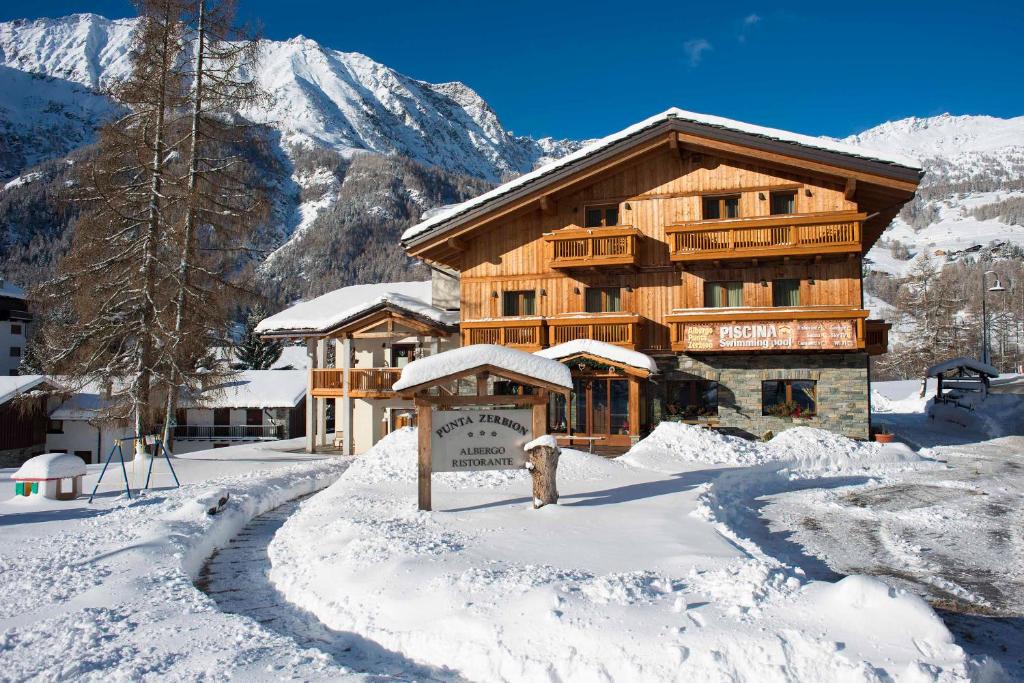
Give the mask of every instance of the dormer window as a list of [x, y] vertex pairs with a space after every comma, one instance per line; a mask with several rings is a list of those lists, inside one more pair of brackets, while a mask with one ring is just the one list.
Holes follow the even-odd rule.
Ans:
[[611, 204], [607, 205], [597, 205], [585, 207], [585, 220], [584, 227], [604, 227], [615, 226], [619, 224], [619, 208], [617, 204]]
[[740, 217], [739, 208], [740, 195], [723, 195], [721, 196], [708, 196], [702, 197], [702, 216], [704, 220], [714, 220], [726, 218], [736, 218]]
[[796, 205], [796, 191], [774, 191], [770, 193], [770, 207], [771, 215], [787, 215], [796, 213], [795, 207]]

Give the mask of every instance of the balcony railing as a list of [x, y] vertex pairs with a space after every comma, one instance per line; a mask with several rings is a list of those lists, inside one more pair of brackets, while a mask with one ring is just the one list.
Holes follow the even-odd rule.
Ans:
[[550, 245], [550, 267], [555, 268], [586, 268], [606, 266], [634, 266], [637, 261], [637, 245], [640, 233], [639, 229], [629, 226], [621, 226], [601, 228], [580, 228], [575, 226], [544, 235], [545, 239]]
[[824, 306], [799, 308], [738, 308], [694, 309], [674, 312], [665, 317], [670, 327], [672, 351], [680, 352], [741, 352], [841, 350], [855, 351], [866, 349], [865, 320], [869, 314], [867, 310], [839, 307]]
[[609, 315], [596, 314], [589, 316], [569, 316], [547, 319], [549, 344], [555, 345], [578, 339], [590, 339], [616, 345], [636, 349], [639, 345], [639, 336], [640, 316], [635, 314]]
[[540, 350], [546, 343], [544, 321], [540, 318], [505, 320], [497, 319], [489, 320], [465, 321], [461, 323], [462, 339], [463, 345], [478, 344], [493, 344], [531, 351]]
[[284, 437], [284, 427], [280, 425], [176, 425], [174, 429], [174, 436], [176, 440], [185, 441], [192, 440], [215, 441], [237, 441], [276, 440]]
[[855, 253], [861, 250], [861, 225], [867, 214], [851, 212], [694, 222], [665, 227], [670, 244], [672, 261], [693, 261], [835, 253]]
[[[350, 377], [349, 396], [356, 398], [385, 398], [394, 395], [392, 385], [399, 380], [401, 368], [350, 368]], [[323, 368], [312, 370], [312, 391], [314, 396], [323, 397], [339, 397], [343, 396], [344, 378], [344, 370], [340, 368]]]
[[888, 352], [888, 334], [891, 327], [891, 324], [878, 320], [865, 320], [865, 349], [869, 355], [880, 355]]

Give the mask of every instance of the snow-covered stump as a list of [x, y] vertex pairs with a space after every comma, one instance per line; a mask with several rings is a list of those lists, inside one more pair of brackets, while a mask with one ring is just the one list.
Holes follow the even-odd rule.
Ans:
[[524, 448], [527, 454], [527, 461], [526, 468], [530, 471], [532, 478], [533, 503], [535, 510], [548, 504], [557, 504], [558, 500], [557, 481], [557, 469], [560, 451], [555, 438], [549, 435], [544, 435], [528, 443]]

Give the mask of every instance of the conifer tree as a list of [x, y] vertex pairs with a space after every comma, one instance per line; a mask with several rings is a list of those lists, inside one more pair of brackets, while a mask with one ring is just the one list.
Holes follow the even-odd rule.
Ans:
[[280, 358], [283, 347], [282, 342], [271, 340], [263, 340], [256, 332], [256, 328], [259, 323], [266, 315], [262, 307], [258, 305], [249, 311], [241, 338], [235, 350], [235, 355], [240, 365], [246, 369], [263, 370], [268, 369]]

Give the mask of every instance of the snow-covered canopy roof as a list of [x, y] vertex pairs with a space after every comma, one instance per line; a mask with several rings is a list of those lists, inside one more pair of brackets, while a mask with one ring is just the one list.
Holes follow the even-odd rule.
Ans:
[[46, 453], [30, 458], [11, 477], [15, 480], [35, 480], [67, 478], [86, 475], [86, 466], [83, 460], [77, 456], [64, 453]]
[[27, 294], [24, 289], [0, 278], [0, 297], [4, 297], [24, 300], [27, 298]]
[[997, 377], [999, 373], [998, 369], [990, 365], [968, 357], [958, 357], [939, 363], [928, 368], [926, 372], [928, 377], [934, 377], [939, 374], [948, 372], [959, 368], [963, 368], [971, 370], [979, 374], [991, 377]]
[[671, 108], [583, 147], [575, 152], [518, 177], [474, 198], [433, 213], [425, 220], [407, 229], [402, 236], [402, 242], [406, 243], [433, 231], [471, 210], [488, 204], [517, 190], [574, 165], [642, 132], [670, 121], [676, 121], [694, 124], [710, 129], [724, 130], [822, 152], [920, 171], [921, 165], [918, 160], [890, 152], [873, 152], [862, 147], [830, 138], [810, 136], [746, 123], [722, 117], [691, 112], [676, 108]]
[[432, 306], [432, 289], [430, 281], [354, 285], [338, 289], [307, 301], [301, 302], [261, 321], [255, 330], [259, 333], [268, 334], [297, 333], [325, 333], [375, 309], [387, 306], [446, 327], [452, 327], [458, 323], [459, 313]]
[[393, 386], [394, 391], [401, 391], [484, 366], [490, 366], [499, 370], [504, 370], [548, 384], [571, 389], [573, 385], [569, 369], [561, 363], [526, 352], [490, 344], [477, 344], [454, 349], [413, 361], [404, 367], [400, 378]]
[[48, 379], [43, 375], [19, 375], [17, 376], [0, 376], [0, 405], [20, 395], [31, 391]]
[[304, 397], [307, 389], [308, 373], [304, 370], [245, 370], [233, 376], [225, 382], [206, 391], [197, 400], [185, 399], [181, 402], [182, 407], [201, 408], [290, 408], [296, 406]]
[[589, 339], [577, 339], [538, 351], [534, 353], [545, 358], [560, 360], [583, 354], [598, 357], [619, 364], [645, 370], [653, 374], [658, 373], [658, 367], [653, 358], [645, 354], [603, 342]]

